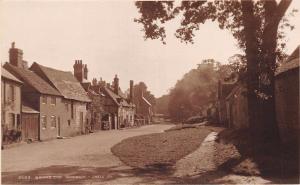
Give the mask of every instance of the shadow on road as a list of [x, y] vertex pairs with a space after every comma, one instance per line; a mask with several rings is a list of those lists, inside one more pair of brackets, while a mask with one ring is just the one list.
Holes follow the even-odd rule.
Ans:
[[[171, 165], [167, 164], [154, 164], [148, 166], [145, 168], [125, 168], [121, 169], [120, 167], [86, 167], [72, 166], [56, 165], [47, 167], [39, 168], [30, 171], [8, 172], [2, 172], [2, 183], [9, 184], [73, 184], [95, 182], [104, 182], [102, 183], [114, 182], [114, 180], [119, 180], [123, 183], [153, 183], [157, 182], [174, 183], [208, 183], [215, 179], [221, 178], [223, 176], [227, 174], [221, 173], [209, 172], [203, 173], [199, 176], [195, 177], [187, 177], [181, 178], [177, 177], [173, 177], [174, 169]], [[232, 183], [229, 181], [223, 181], [222, 183]], [[134, 178], [133, 180], [130, 178]]]

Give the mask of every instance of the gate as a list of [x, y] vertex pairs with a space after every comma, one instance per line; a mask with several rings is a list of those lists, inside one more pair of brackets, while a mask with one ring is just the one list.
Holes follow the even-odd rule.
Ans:
[[34, 141], [39, 139], [39, 114], [33, 114], [23, 113], [22, 116], [22, 130], [23, 140], [27, 140], [30, 139]]

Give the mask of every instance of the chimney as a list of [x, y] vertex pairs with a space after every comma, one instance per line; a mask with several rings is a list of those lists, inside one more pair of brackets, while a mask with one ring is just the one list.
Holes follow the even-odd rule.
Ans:
[[133, 95], [134, 97], [133, 87], [134, 83], [133, 80], [130, 80], [130, 88], [129, 101], [132, 102], [133, 102]]
[[20, 49], [15, 48], [15, 42], [12, 42], [11, 47], [9, 51], [9, 63], [17, 67], [23, 68], [23, 51]]
[[88, 78], [88, 71], [87, 64], [85, 64], [84, 67], [84, 79], [87, 80]]
[[22, 65], [22, 66], [24, 69], [28, 69], [28, 62], [23, 60]]
[[95, 78], [93, 78], [92, 83], [93, 86], [96, 86], [97, 84], [97, 79]]
[[82, 60], [75, 60], [75, 64], [73, 65], [74, 71], [74, 75], [79, 82], [82, 83], [84, 78], [84, 67], [82, 63]]
[[113, 86], [114, 90], [114, 93], [118, 95], [119, 93], [119, 79], [117, 75], [116, 74], [113, 82], [113, 84], [114, 88]]

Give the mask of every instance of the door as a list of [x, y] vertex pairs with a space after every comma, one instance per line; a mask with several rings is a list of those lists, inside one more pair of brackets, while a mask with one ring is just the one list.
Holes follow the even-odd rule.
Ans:
[[58, 117], [58, 121], [57, 124], [58, 122], [57, 129], [57, 136], [61, 136], [61, 126], [60, 122], [61, 124], [60, 117]]
[[38, 114], [22, 114], [22, 128], [23, 140], [38, 140], [39, 130], [39, 118]]

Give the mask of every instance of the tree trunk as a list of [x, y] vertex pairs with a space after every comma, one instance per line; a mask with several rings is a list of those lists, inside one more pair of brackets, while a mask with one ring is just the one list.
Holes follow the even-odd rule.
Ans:
[[260, 127], [260, 119], [258, 107], [259, 107], [259, 101], [257, 97], [256, 92], [259, 86], [258, 72], [259, 54], [259, 45], [256, 34], [255, 34], [258, 29], [259, 24], [258, 24], [253, 13], [254, 12], [253, 3], [252, 1], [242, 1], [242, 8], [244, 28], [244, 32], [246, 41], [245, 45], [246, 49], [245, 50], [247, 62], [247, 91], [248, 109], [249, 125], [254, 134], [256, 134], [256, 130]]
[[266, 25], [263, 31], [262, 42], [262, 61], [261, 59], [263, 69], [262, 69], [266, 76], [267, 82], [263, 82], [260, 84], [262, 92], [267, 95], [267, 99], [261, 102], [262, 112], [264, 113], [263, 122], [263, 131], [265, 136], [266, 142], [279, 142], [279, 133], [278, 126], [276, 121], [275, 100], [275, 81], [276, 59], [277, 35], [280, 21], [284, 15], [290, 4], [292, 0], [283, 0], [278, 4], [274, 1], [266, 1], [264, 5], [265, 11], [265, 19]]

